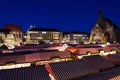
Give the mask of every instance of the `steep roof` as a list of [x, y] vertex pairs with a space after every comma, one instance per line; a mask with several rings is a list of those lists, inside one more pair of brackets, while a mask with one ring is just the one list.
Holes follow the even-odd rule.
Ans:
[[109, 19], [102, 16], [102, 11], [98, 11], [98, 18], [95, 25], [97, 24], [104, 29], [108, 27], [113, 27], [114, 29], [118, 29], [120, 28], [116, 25]]
[[12, 30], [8, 29], [0, 29], [0, 32], [7, 33], [8, 33]]
[[12, 31], [16, 31], [23, 32], [20, 26], [16, 24], [5, 24], [3, 27], [3, 29], [10, 29]]
[[63, 32], [64, 35], [71, 34], [85, 34], [89, 35], [89, 33], [85, 32]]
[[97, 22], [95, 22], [103, 28], [106, 28], [108, 25], [116, 29], [119, 29], [119, 27], [114, 24], [110, 19], [103, 17], [102, 18], [98, 18]]
[[51, 28], [33, 28], [28, 31], [50, 31], [61, 32], [59, 30]]
[[0, 48], [0, 50], [7, 49], [9, 48], [5, 45], [2, 45]]

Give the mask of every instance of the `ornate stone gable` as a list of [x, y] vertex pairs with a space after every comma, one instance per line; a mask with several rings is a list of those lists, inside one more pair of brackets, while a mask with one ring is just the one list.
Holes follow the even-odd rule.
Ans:
[[119, 42], [120, 37], [117, 35], [119, 33], [120, 35], [120, 29], [110, 20], [101, 16], [103, 15], [100, 13], [98, 13], [98, 19], [95, 24], [91, 30], [89, 42], [90, 40], [90, 43], [99, 43], [114, 42]]
[[105, 39], [106, 41], [105, 36], [105, 32], [103, 28], [98, 24], [96, 24], [91, 31], [90, 42], [91, 42], [95, 43], [93, 42], [102, 43], [100, 42], [105, 43], [106, 42]]

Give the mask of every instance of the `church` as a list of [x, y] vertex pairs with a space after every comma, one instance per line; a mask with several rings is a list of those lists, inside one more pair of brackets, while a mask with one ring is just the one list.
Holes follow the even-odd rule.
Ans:
[[120, 31], [119, 27], [118, 27], [110, 20], [102, 16], [102, 12], [100, 9], [98, 12], [98, 18], [96, 22], [91, 30], [89, 42], [92, 43], [108, 43], [106, 42], [115, 43], [119, 43], [120, 42], [120, 38], [119, 33], [120, 35]]

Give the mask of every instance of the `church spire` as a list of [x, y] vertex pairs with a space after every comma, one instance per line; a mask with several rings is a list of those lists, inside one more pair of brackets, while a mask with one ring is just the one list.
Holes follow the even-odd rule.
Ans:
[[98, 10], [98, 17], [101, 18], [102, 18], [102, 10]]

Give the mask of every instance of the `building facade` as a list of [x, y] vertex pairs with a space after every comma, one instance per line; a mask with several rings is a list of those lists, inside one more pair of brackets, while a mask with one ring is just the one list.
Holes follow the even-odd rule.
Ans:
[[5, 45], [9, 48], [7, 49], [11, 49], [15, 47], [16, 46], [20, 46], [23, 42], [23, 32], [20, 27], [19, 25], [13, 24], [7, 24], [3, 26], [4, 27], [0, 29], [0, 46]]
[[120, 35], [120, 30], [112, 21], [108, 19], [103, 17], [102, 14], [102, 13], [100, 10], [98, 13], [98, 18], [95, 24], [91, 30], [89, 42], [90, 40], [90, 43], [104, 43], [109, 42], [114, 43], [118, 42], [116, 43], [120, 42], [120, 38], [119, 33]]
[[67, 43], [70, 43], [75, 44], [83, 42], [84, 43], [88, 43], [89, 39], [89, 34], [84, 32], [66, 32], [68, 33], [64, 33], [64, 36], [63, 41]]
[[0, 29], [0, 46], [2, 46], [3, 45], [5, 40], [7, 36], [10, 32], [12, 30], [6, 29]]
[[38, 44], [42, 42], [49, 43], [61, 43], [62, 42], [62, 38], [63, 36], [62, 32], [58, 31], [60, 30], [46, 28], [32, 28], [28, 30], [27, 33], [26, 39], [26, 43], [31, 44]]
[[9, 47], [12, 46], [21, 46], [19, 45], [23, 43], [23, 32], [20, 27], [19, 25], [13, 24], [7, 24], [3, 26], [4, 31], [5, 30], [9, 30], [9, 33], [4, 35], [7, 35], [5, 37], [3, 36], [4, 43]]

